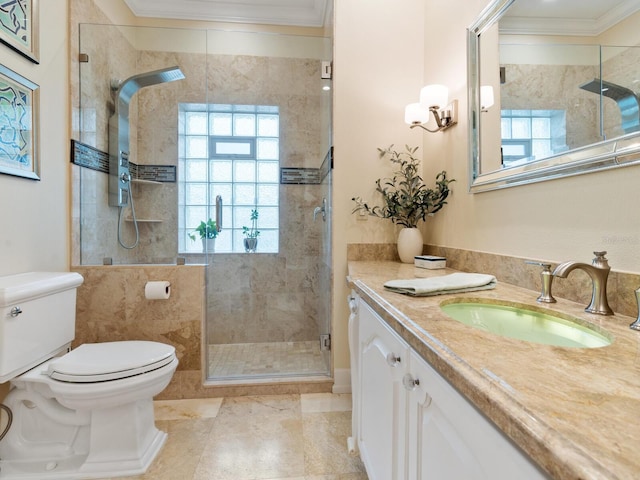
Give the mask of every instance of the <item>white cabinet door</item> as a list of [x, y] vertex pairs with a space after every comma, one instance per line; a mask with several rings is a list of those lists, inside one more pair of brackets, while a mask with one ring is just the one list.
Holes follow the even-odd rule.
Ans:
[[353, 290], [347, 298], [350, 311], [350, 315], [348, 321], [348, 339], [350, 354], [350, 370], [351, 382], [352, 404], [352, 428], [351, 435], [347, 440], [348, 449], [350, 454], [354, 454], [358, 452], [357, 438], [360, 421], [359, 373], [360, 372], [359, 363], [359, 351], [358, 347], [359, 329], [359, 315], [358, 313], [360, 300], [358, 295]]
[[412, 351], [409, 362], [409, 371], [404, 380], [408, 395], [408, 479], [448, 480], [455, 479], [480, 480], [548, 479], [519, 449], [418, 355]]
[[406, 393], [401, 381], [406, 371], [408, 345], [380, 319], [366, 303], [359, 302], [359, 387], [358, 396], [360, 405], [359, 412], [360, 419], [358, 437], [358, 446], [370, 480], [399, 480], [404, 478], [404, 468], [406, 461], [406, 449], [404, 443], [406, 419]]

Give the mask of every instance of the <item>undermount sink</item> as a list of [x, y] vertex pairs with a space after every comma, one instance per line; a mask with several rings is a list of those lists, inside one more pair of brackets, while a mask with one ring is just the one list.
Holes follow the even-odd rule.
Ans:
[[466, 299], [462, 301], [449, 301], [441, 303], [441, 309], [450, 317], [462, 323], [494, 334], [535, 343], [565, 347], [584, 348], [597, 348], [610, 345], [613, 340], [611, 335], [595, 326], [590, 326], [582, 320], [556, 312], [551, 313], [538, 310], [533, 307], [517, 304], [476, 302]]

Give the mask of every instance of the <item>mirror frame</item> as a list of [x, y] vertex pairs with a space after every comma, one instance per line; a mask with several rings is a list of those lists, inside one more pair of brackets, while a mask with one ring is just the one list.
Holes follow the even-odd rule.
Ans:
[[542, 159], [481, 174], [480, 165], [481, 158], [480, 131], [480, 60], [479, 56], [481, 35], [504, 15], [507, 10], [516, 0], [493, 0], [480, 14], [478, 18], [467, 30], [467, 65], [469, 141], [469, 192], [476, 193], [495, 190], [616, 168], [640, 164], [640, 132], [635, 132], [568, 151]]

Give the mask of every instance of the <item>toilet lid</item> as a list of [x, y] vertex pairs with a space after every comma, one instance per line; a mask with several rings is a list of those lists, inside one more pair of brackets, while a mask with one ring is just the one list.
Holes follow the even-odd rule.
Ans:
[[85, 383], [106, 381], [120, 379], [148, 372], [162, 367], [172, 362], [175, 357], [175, 350], [173, 346], [157, 342], [145, 341], [121, 341], [81, 345], [65, 355], [50, 362], [47, 373], [52, 379], [75, 383]]

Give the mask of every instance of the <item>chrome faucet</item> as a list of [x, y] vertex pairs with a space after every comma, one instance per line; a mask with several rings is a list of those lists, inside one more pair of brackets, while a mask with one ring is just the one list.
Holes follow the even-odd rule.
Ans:
[[638, 307], [638, 316], [636, 320], [631, 324], [630, 323], [630, 328], [636, 330], [640, 331], [640, 288], [639, 288], [635, 290], [635, 295]]
[[607, 252], [593, 252], [596, 256], [593, 260], [591, 264], [569, 261], [558, 265], [553, 272], [553, 277], [566, 278], [569, 273], [575, 269], [580, 269], [585, 271], [590, 277], [592, 281], [592, 298], [590, 303], [585, 309], [585, 311], [596, 314], [605, 315], [613, 315], [614, 313], [608, 304], [606, 288], [610, 267], [605, 256]]

